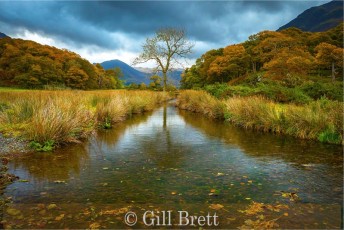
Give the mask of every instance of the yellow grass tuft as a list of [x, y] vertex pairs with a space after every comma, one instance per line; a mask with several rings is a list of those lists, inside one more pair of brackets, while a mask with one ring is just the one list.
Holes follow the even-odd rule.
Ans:
[[94, 130], [105, 123], [110, 125], [123, 120], [135, 113], [141, 113], [145, 111], [152, 110], [158, 104], [170, 98], [164, 92], [138, 91], [126, 91], [124, 90], [116, 91], [40, 91], [27, 91], [23, 92], [17, 91], [0, 92], [0, 131], [4, 133], [20, 135], [26, 139], [41, 143], [48, 141], [53, 141], [58, 144], [73, 142], [78, 142], [80, 139], [85, 138]]
[[187, 110], [194, 112], [202, 113], [207, 116], [213, 118], [223, 118], [224, 112], [224, 107], [223, 103], [212, 96], [206, 92], [202, 91], [189, 90], [185, 91], [181, 91], [183, 92], [178, 96], [177, 105], [179, 108]]
[[318, 100], [302, 106], [291, 104], [280, 104], [264, 98], [260, 96], [244, 97], [233, 97], [226, 100], [218, 100], [207, 93], [203, 91], [198, 91], [189, 90], [182, 91], [178, 98], [177, 105], [179, 108], [202, 113], [210, 117], [226, 119], [234, 124], [247, 129], [254, 129], [266, 132], [280, 133], [289, 135], [304, 139], [311, 139], [331, 143], [343, 143], [343, 103], [324, 99]]

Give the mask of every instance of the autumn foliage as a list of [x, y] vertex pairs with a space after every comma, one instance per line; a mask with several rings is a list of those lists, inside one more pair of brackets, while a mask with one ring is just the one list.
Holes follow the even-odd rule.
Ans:
[[326, 32], [304, 32], [296, 28], [290, 28], [279, 32], [271, 31], [263, 31], [251, 36], [244, 43], [232, 45], [215, 50], [210, 50], [197, 59], [196, 64], [187, 69], [183, 74], [181, 83], [183, 88], [196, 88], [215, 83], [225, 83], [258, 71], [262, 73], [263, 77], [275, 80], [286, 80], [287, 78], [300, 77], [308, 75], [313, 75], [323, 77], [332, 76], [333, 80], [343, 74], [343, 25], [340, 25]]
[[14, 86], [28, 88], [35, 88], [54, 87], [80, 89], [97, 89], [118, 88], [121, 83], [119, 79], [120, 75], [120, 71], [110, 70], [104, 70], [99, 64], [94, 65], [82, 58], [77, 54], [67, 50], [63, 50], [53, 47], [39, 44], [35, 42], [19, 39], [12, 39], [7, 37], [0, 39], [0, 85], [5, 86]]

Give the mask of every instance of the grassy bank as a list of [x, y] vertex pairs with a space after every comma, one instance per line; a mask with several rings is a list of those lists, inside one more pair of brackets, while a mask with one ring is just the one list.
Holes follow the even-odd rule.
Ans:
[[325, 99], [315, 100], [303, 105], [285, 104], [277, 103], [259, 96], [245, 97], [232, 97], [224, 100], [220, 100], [203, 91], [198, 91], [188, 90], [180, 93], [177, 102], [179, 108], [201, 113], [212, 118], [224, 119], [236, 125], [249, 129], [253, 129], [268, 132], [290, 135], [298, 138], [316, 140], [323, 142], [339, 144], [343, 142], [343, 103]]
[[124, 120], [134, 114], [140, 113], [151, 110], [157, 105], [168, 99], [168, 95], [161, 92], [137, 91], [127, 91], [124, 90], [120, 91], [22, 91], [4, 91], [0, 92], [0, 132], [6, 135], [20, 138], [31, 141], [31, 146], [37, 150], [51, 150], [54, 146], [68, 143], [77, 142], [86, 137], [97, 128], [111, 128], [114, 123]]
[[245, 97], [250, 96], [257, 96], [259, 95], [279, 103], [292, 103], [302, 105], [321, 98], [325, 98], [343, 102], [343, 81], [339, 80], [334, 82], [330, 79], [311, 76], [296, 77], [296, 76], [287, 78], [282, 80], [274, 80], [267, 78], [262, 78], [263, 73], [253, 74], [234, 79], [228, 83], [217, 83], [204, 86], [202, 89], [219, 99], [224, 99], [235, 96]]

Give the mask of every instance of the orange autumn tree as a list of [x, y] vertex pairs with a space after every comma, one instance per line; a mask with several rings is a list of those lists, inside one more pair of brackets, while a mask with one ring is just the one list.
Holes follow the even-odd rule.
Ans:
[[333, 81], [334, 81], [337, 73], [343, 73], [343, 48], [342, 48], [326, 43], [323, 42], [318, 45], [315, 49], [316, 53], [316, 58], [317, 64], [325, 68], [326, 69], [331, 69], [331, 76]]
[[257, 34], [258, 38], [260, 41], [253, 49], [254, 53], [258, 56], [261, 63], [265, 63], [270, 61], [279, 53], [281, 49], [286, 48], [291, 48], [297, 46], [298, 43], [297, 40], [290, 36], [286, 34], [280, 32], [270, 31], [264, 31]]
[[[0, 39], [0, 86], [13, 86], [29, 88], [60, 87], [64, 87], [82, 89], [116, 88], [120, 85], [115, 72], [106, 71], [100, 66], [97, 67], [81, 57], [77, 54], [65, 49], [60, 49], [30, 41], [19, 39], [14, 39], [8, 37]], [[103, 72], [101, 84], [99, 84], [99, 72]]]
[[223, 48], [216, 50], [211, 50], [202, 55], [201, 58], [196, 61], [196, 65], [198, 66], [199, 72], [203, 79], [210, 80], [210, 81], [213, 79], [208, 78], [208, 70], [213, 61], [218, 57], [222, 56], [223, 54]]
[[219, 82], [226, 82], [234, 78], [241, 79], [238, 81], [250, 81], [249, 77], [264, 76], [285, 81], [288, 76], [298, 77], [308, 75], [314, 75], [323, 76], [327, 72], [332, 72], [333, 78], [343, 73], [343, 23], [336, 27], [324, 32], [306, 32], [296, 28], [290, 28], [280, 31], [263, 31], [253, 35], [245, 42], [234, 46], [229, 46], [223, 49], [213, 50], [207, 52], [197, 59], [196, 63], [185, 71], [182, 78], [181, 83], [181, 88], [195, 88], [202, 87]]
[[219, 56], [211, 63], [207, 72], [208, 78], [215, 82], [225, 82], [246, 73], [247, 69], [249, 66], [249, 56], [246, 51], [243, 45], [239, 44], [240, 45], [231, 45], [224, 48], [223, 52], [223, 56]]
[[263, 69], [267, 70], [266, 75], [274, 79], [282, 79], [290, 76], [301, 75], [307, 75], [313, 66], [314, 60], [313, 56], [306, 50], [301, 47], [295, 47], [293, 48], [283, 48], [268, 62], [264, 64]]
[[219, 48], [221, 49], [216, 49], [210, 50], [208, 51], [199, 58], [196, 61], [195, 65], [191, 66], [190, 68], [186, 68], [184, 72], [181, 76], [181, 85], [186, 88], [190, 88], [195, 87], [193, 88], [203, 87], [205, 84], [210, 83], [214, 83], [216, 79], [209, 78], [207, 73], [210, 66], [214, 60], [218, 57], [223, 55], [223, 48]]

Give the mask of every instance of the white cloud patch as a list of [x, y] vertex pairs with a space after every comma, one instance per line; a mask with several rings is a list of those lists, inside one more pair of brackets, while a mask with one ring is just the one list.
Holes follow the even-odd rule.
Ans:
[[[139, 50], [143, 41], [138, 41], [131, 38], [123, 34], [119, 33], [114, 33], [111, 35], [115, 42], [119, 43], [121, 48], [114, 50], [108, 49], [93, 45], [81, 45], [76, 47], [68, 43], [66, 43], [56, 38], [55, 39], [45, 35], [30, 31], [26, 29], [21, 29], [12, 34], [7, 34], [13, 38], [19, 38], [27, 40], [31, 40], [39, 43], [45, 45], [53, 46], [61, 49], [65, 49], [69, 50], [78, 54], [92, 63], [99, 63], [110, 60], [118, 59], [130, 65], [133, 61], [139, 54], [139, 52], [134, 52], [135, 50]], [[138, 65], [144, 67], [153, 67], [154, 65], [151, 61], [150, 63]]]

